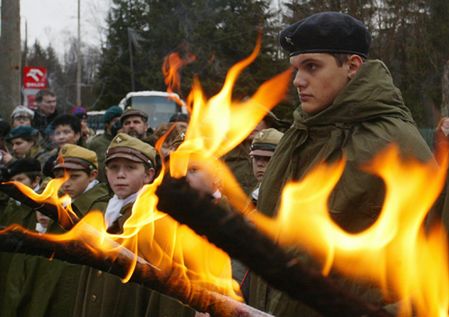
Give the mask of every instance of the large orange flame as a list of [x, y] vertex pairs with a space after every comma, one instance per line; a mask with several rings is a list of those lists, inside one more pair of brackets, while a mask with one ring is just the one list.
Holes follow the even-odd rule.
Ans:
[[[429, 210], [441, 191], [445, 181], [445, 168], [440, 168], [433, 162], [425, 163], [401, 160], [396, 147], [392, 147], [379, 154], [367, 169], [384, 180], [386, 187], [386, 195], [382, 211], [377, 221], [365, 231], [355, 234], [346, 233], [330, 218], [327, 206], [329, 196], [344, 170], [344, 162], [329, 166], [323, 165], [318, 167], [304, 178], [302, 182], [291, 182], [285, 186], [278, 215], [275, 220], [265, 218], [259, 214], [253, 218], [262, 229], [285, 246], [293, 245], [314, 255], [322, 265], [323, 274], [328, 274], [332, 267], [345, 275], [358, 280], [376, 283], [384, 292], [385, 296], [401, 301], [399, 307], [401, 316], [412, 316], [414, 311], [419, 316], [448, 316], [449, 303], [448, 266], [446, 236], [441, 227], [436, 227], [427, 235], [424, 229], [424, 221]], [[447, 158], [443, 165], [447, 166]]]
[[[75, 239], [83, 241], [93, 250], [112, 255], [124, 246], [132, 252], [133, 263], [123, 281], [128, 281], [133, 273], [136, 261], [146, 261], [164, 272], [180, 274], [192, 283], [216, 290], [235, 299], [240, 299], [238, 285], [232, 278], [230, 259], [227, 254], [196, 234], [188, 227], [181, 225], [169, 216], [157, 210], [156, 206], [158, 201], [155, 191], [165, 175], [165, 168], [152, 184], [144, 186], [134, 203], [131, 215], [125, 223], [121, 234], [108, 234], [102, 213], [91, 212], [81, 219], [71, 231], [61, 235], [47, 235], [48, 239], [63, 241]], [[251, 56], [236, 65], [230, 70], [222, 91], [209, 101], [205, 100], [197, 80], [191, 94], [191, 119], [187, 133], [186, 140], [172, 156], [170, 163], [171, 172], [176, 175], [184, 175], [191, 161], [201, 162], [215, 172], [217, 164], [229, 175], [230, 182], [236, 184], [229, 171], [217, 159], [244, 140], [268, 111], [280, 101], [287, 89], [290, 71], [286, 71], [267, 82], [248, 100], [241, 102], [231, 100], [232, 88], [237, 77], [256, 57], [260, 48], [260, 42]], [[66, 217], [65, 212], [70, 209], [70, 201], [66, 209], [62, 207], [63, 203], [56, 193], [66, 179], [58, 179], [49, 183], [43, 195], [37, 195], [27, 188], [19, 187], [23, 192], [34, 199], [49, 200], [60, 205], [61, 213], [59, 219], [63, 221]], [[171, 77], [168, 82], [178, 85], [176, 74], [182, 65], [177, 56], [171, 55], [167, 60], [168, 73]], [[247, 198], [240, 189], [236, 193], [242, 203]]]

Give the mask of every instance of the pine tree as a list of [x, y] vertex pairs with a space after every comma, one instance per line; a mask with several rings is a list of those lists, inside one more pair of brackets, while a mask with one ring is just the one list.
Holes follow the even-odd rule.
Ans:
[[102, 103], [105, 106], [115, 103], [131, 89], [128, 56], [128, 45], [125, 29], [130, 26], [135, 33], [136, 43], [133, 56], [134, 61], [136, 89], [155, 90], [166, 90], [161, 70], [164, 58], [169, 54], [176, 51], [182, 54], [191, 53], [197, 57], [196, 61], [183, 69], [182, 94], [185, 98], [189, 92], [193, 76], [198, 76], [207, 95], [213, 95], [221, 89], [226, 73], [231, 66], [250, 54], [254, 47], [260, 30], [264, 34], [262, 51], [255, 63], [244, 73], [236, 86], [234, 97], [243, 98], [251, 95], [261, 83], [287, 67], [287, 63], [279, 63], [276, 57], [277, 47], [277, 30], [273, 27], [272, 18], [268, 10], [270, 1], [242, 0], [172, 0], [160, 1], [156, 0], [132, 1], [135, 10], [129, 11], [128, 1], [115, 1], [108, 19], [109, 30], [107, 47], [103, 48], [102, 59], [98, 79], [105, 91]]

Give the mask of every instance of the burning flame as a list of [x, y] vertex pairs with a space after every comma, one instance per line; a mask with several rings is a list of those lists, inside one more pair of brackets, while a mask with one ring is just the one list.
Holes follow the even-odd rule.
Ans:
[[[383, 178], [386, 186], [386, 194], [382, 211], [377, 221], [369, 228], [362, 232], [355, 234], [345, 232], [330, 218], [327, 202], [331, 192], [343, 172], [344, 162], [328, 166], [324, 165], [317, 167], [300, 182], [291, 182], [285, 186], [279, 212], [275, 220], [262, 217], [259, 213], [255, 220], [262, 229], [285, 246], [295, 246], [313, 255], [322, 265], [322, 272], [326, 275], [334, 268], [345, 275], [355, 279], [377, 284], [383, 290], [385, 297], [394, 300], [400, 300], [399, 316], [412, 316], [414, 311], [419, 316], [447, 316], [449, 305], [448, 265], [446, 236], [441, 226], [432, 229], [430, 233], [425, 233], [424, 222], [426, 216], [442, 189], [445, 181], [445, 168], [440, 168], [433, 162], [424, 163], [400, 160], [397, 147], [390, 147], [375, 158], [366, 170]], [[442, 166], [448, 166], [446, 160]]]
[[186, 175], [189, 163], [201, 166], [210, 176], [219, 172], [224, 194], [232, 198], [234, 206], [241, 210], [248, 206], [248, 199], [227, 167], [218, 158], [224, 155], [245, 140], [258, 124], [271, 109], [281, 101], [286, 92], [291, 74], [291, 70], [285, 71], [262, 84], [252, 97], [242, 101], [232, 100], [232, 90], [236, 80], [243, 70], [254, 61], [260, 51], [261, 43], [259, 39], [251, 55], [235, 65], [229, 70], [222, 90], [215, 96], [207, 100], [203, 93], [199, 81], [195, 80], [190, 94], [188, 98], [188, 105], [190, 112], [190, 120], [184, 141], [175, 152], [170, 154], [170, 174], [176, 178]]
[[[331, 165], [319, 165], [300, 182], [289, 182], [284, 189], [280, 209], [275, 219], [268, 218], [255, 211], [247, 215], [258, 227], [284, 246], [294, 246], [313, 255], [321, 265], [323, 274], [328, 274], [333, 270], [355, 279], [376, 284], [382, 289], [386, 298], [395, 301], [400, 301], [400, 316], [447, 316], [449, 305], [448, 266], [446, 236], [442, 227], [434, 227], [429, 233], [424, 230], [425, 217], [444, 185], [446, 160], [439, 169], [434, 162], [423, 163], [401, 160], [397, 148], [391, 147], [378, 155], [366, 169], [385, 180], [386, 194], [382, 211], [377, 221], [365, 231], [354, 234], [345, 232], [330, 218], [327, 202], [331, 192], [340, 178], [345, 167], [344, 161]], [[230, 297], [239, 298], [236, 283], [231, 277], [230, 259], [226, 254], [197, 235], [192, 230], [156, 209], [157, 199], [155, 191], [166, 173], [165, 167], [159, 177], [151, 184], [144, 187], [133, 207], [132, 216], [125, 222], [123, 234], [107, 234], [102, 213], [90, 212], [69, 232], [62, 235], [47, 235], [49, 239], [60, 241], [78, 239], [86, 242], [95, 250], [112, 254], [123, 246], [129, 249], [134, 262], [124, 280], [129, 280], [136, 261], [147, 261], [162, 271], [175, 272], [195, 283], [214, 287]], [[220, 175], [224, 192], [230, 199], [233, 205], [243, 211], [248, 200], [227, 168], [218, 159], [244, 140], [273, 106], [277, 104], [284, 95], [290, 75], [289, 70], [264, 83], [252, 97], [243, 101], [232, 100], [232, 88], [238, 76], [256, 57], [260, 49], [260, 41], [251, 55], [230, 69], [222, 90], [208, 101], [203, 93], [199, 81], [195, 80], [193, 88], [188, 100], [191, 117], [185, 140], [170, 156], [170, 172], [173, 177], [184, 177], [192, 163], [200, 166], [210, 175]], [[49, 183], [43, 194], [38, 195], [25, 186], [17, 185], [25, 194], [36, 201], [53, 203], [61, 207], [63, 203], [56, 193], [65, 179], [55, 179]], [[184, 64], [177, 55], [169, 55], [164, 66], [167, 85], [179, 89], [180, 80], [176, 75]], [[70, 208], [62, 208], [58, 209], [60, 223], [69, 223], [72, 216]]]
[[[128, 281], [132, 275], [137, 261], [146, 261], [163, 272], [188, 278], [190, 282], [240, 300], [237, 282], [232, 279], [230, 258], [226, 253], [212, 245], [205, 239], [197, 235], [189, 228], [180, 224], [167, 215], [157, 210], [156, 206], [158, 201], [155, 191], [163, 179], [165, 172], [164, 168], [158, 178], [151, 184], [145, 186], [140, 192], [133, 206], [131, 215], [124, 224], [123, 232], [119, 234], [108, 234], [102, 213], [90, 212], [78, 222], [72, 230], [61, 235], [45, 235], [49, 239], [61, 242], [76, 239], [83, 241], [92, 249], [112, 256], [117, 252], [122, 252], [124, 247], [131, 251], [132, 263], [123, 281]], [[221, 92], [207, 102], [197, 79], [190, 96], [191, 119], [186, 135], [186, 140], [177, 151], [171, 154], [170, 170], [174, 175], [181, 176], [185, 174], [189, 165], [196, 162], [202, 162], [210, 171], [215, 170], [217, 165], [225, 171], [229, 178], [229, 182], [235, 185], [236, 181], [232, 178], [231, 174], [217, 158], [223, 155], [245, 139], [267, 112], [281, 100], [287, 88], [291, 72], [289, 70], [275, 77], [261, 86], [259, 90], [248, 100], [241, 102], [231, 100], [232, 88], [238, 76], [256, 57], [260, 49], [260, 42], [251, 56], [237, 64], [231, 69]], [[65, 179], [56, 179], [48, 184], [44, 194], [37, 195], [27, 188], [18, 187], [31, 198], [50, 202], [61, 207], [59, 219], [63, 221], [67, 216], [64, 212], [70, 209], [70, 203], [67, 209], [62, 208], [63, 203], [57, 194]], [[179, 56], [171, 54], [167, 59], [163, 69], [168, 69], [166, 82], [179, 90], [178, 70], [186, 63], [180, 61]], [[247, 198], [239, 188], [236, 195], [242, 203], [247, 202]]]
[[195, 61], [197, 57], [192, 54], [188, 53], [186, 54], [185, 58], [181, 58], [180, 54], [175, 52], [168, 55], [164, 60], [162, 67], [162, 72], [164, 76], [164, 81], [167, 87], [167, 92], [180, 92], [181, 84], [181, 77], [180, 72], [181, 68]]

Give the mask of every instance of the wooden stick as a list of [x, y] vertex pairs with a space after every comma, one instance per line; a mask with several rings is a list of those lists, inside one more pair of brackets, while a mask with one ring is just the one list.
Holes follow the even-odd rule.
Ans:
[[[188, 305], [199, 312], [209, 312], [212, 316], [233, 317], [239, 316], [244, 317], [270, 317], [270, 315], [207, 288], [215, 289], [213, 285], [196, 285], [187, 280], [181, 272], [182, 268], [175, 264], [169, 272], [161, 270], [140, 258], [137, 262], [135, 269], [130, 281], [175, 298]], [[76, 264], [84, 265], [122, 277], [125, 276], [133, 260], [133, 255], [129, 250], [123, 247], [119, 247], [114, 255], [108, 255], [97, 250], [93, 251], [85, 242], [78, 240], [59, 242], [52, 241], [43, 235], [28, 231], [16, 225], [0, 231], [0, 251], [9, 252], [15, 252], [54, 258]], [[92, 234], [92, 228], [88, 228], [89, 234]]]
[[193, 190], [184, 179], [174, 179], [167, 176], [155, 192], [159, 198], [158, 209], [169, 214], [178, 221], [189, 226], [199, 234], [207, 236], [208, 240], [227, 252], [230, 256], [239, 260], [274, 287], [286, 293], [291, 297], [302, 302], [311, 307], [325, 316], [372, 316], [381, 317], [392, 316], [380, 307], [364, 302], [334, 285], [330, 280], [325, 278], [318, 272], [304, 267], [294, 255], [289, 255], [274, 242], [261, 232], [241, 214], [221, 207], [213, 203], [210, 198], [200, 196], [197, 191]]

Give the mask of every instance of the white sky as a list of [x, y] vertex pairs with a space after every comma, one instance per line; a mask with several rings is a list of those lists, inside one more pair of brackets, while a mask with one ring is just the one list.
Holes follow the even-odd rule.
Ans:
[[[77, 10], [78, 0], [20, 0], [22, 33], [21, 37], [22, 43], [25, 38], [25, 21], [27, 22], [28, 32], [28, 45], [31, 46], [37, 38], [41, 45], [46, 47], [50, 42], [60, 56], [62, 56], [68, 44], [69, 37], [77, 37]], [[101, 38], [104, 38], [104, 33], [105, 19], [112, 0], [81, 0], [81, 37], [82, 41], [88, 44], [99, 46]]]

